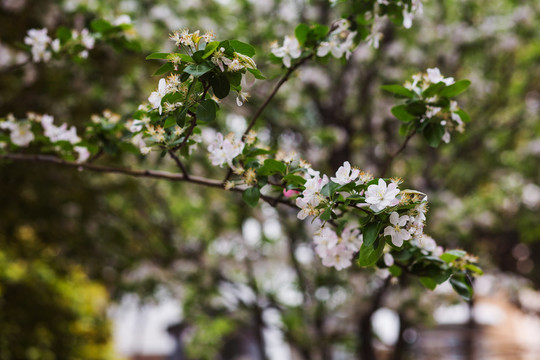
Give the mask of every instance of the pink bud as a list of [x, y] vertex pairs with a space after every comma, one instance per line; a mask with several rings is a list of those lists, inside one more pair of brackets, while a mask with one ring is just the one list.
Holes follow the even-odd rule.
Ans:
[[295, 195], [299, 194], [299, 191], [295, 190], [285, 190], [284, 188], [283, 193], [283, 195], [287, 198], [291, 197]]

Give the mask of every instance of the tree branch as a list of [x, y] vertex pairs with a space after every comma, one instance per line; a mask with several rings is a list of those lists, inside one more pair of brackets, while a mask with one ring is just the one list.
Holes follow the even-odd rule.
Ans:
[[[163, 179], [171, 181], [182, 181], [225, 190], [220, 180], [194, 176], [187, 177], [183, 174], [157, 170], [142, 170], [107, 166], [88, 163], [80, 163], [63, 160], [54, 156], [46, 155], [7, 154], [0, 154], [0, 159], [19, 161], [36, 162], [50, 163], [62, 166], [76, 168], [80, 170], [86, 170], [95, 172], [120, 174], [128, 176], [146, 178]], [[269, 196], [261, 195], [261, 199], [274, 207], [280, 204], [286, 205], [292, 208], [297, 209], [295, 205], [288, 201], [282, 198], [276, 198]], [[246, 189], [242, 187], [235, 187], [230, 191], [238, 192], [242, 192]]]

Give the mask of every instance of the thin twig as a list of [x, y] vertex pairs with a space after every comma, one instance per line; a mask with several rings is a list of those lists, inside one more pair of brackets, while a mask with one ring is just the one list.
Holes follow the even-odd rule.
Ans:
[[189, 175], [185, 167], [179, 158], [174, 152], [174, 151], [170, 149], [168, 152], [171, 157], [175, 162], [183, 174], [186, 179], [189, 179]]
[[302, 65], [314, 56], [311, 54], [305, 57], [289, 69], [276, 85], [273, 90], [263, 104], [259, 108], [251, 120], [247, 128], [242, 136], [242, 141], [244, 141], [248, 134], [255, 124], [256, 121], [260, 116], [270, 102], [274, 97], [280, 88], [290, 77], [293, 72]]
[[416, 131], [412, 131], [406, 138], [404, 142], [398, 150], [387, 159], [381, 171], [380, 176], [383, 177], [391, 164], [393, 161], [406, 147], [411, 138], [415, 135]]

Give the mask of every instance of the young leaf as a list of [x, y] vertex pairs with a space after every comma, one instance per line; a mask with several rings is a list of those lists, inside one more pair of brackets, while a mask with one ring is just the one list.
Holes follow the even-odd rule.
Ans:
[[471, 120], [469, 116], [464, 110], [461, 109], [455, 112], [462, 120], [462, 121], [466, 122], [470, 122]]
[[169, 55], [169, 53], [152, 53], [145, 58], [146, 60], [157, 59], [167, 60]]
[[306, 42], [310, 29], [308, 25], [304, 24], [299, 24], [295, 29], [295, 35], [300, 45], [304, 45], [305, 41]]
[[206, 45], [206, 47], [204, 50], [204, 54], [202, 57], [202, 59], [206, 59], [207, 58], [218, 48], [219, 44], [219, 42], [217, 41], [212, 41]]
[[414, 120], [415, 118], [416, 117], [410, 114], [406, 111], [406, 105], [401, 104], [403, 105], [394, 106], [391, 110], [391, 113], [398, 119], [404, 122], [408, 122]]
[[153, 75], [154, 76], [161, 75], [163, 74], [171, 71], [174, 70], [174, 66], [170, 63], [168, 62], [164, 64], [159, 68], [156, 71]]
[[286, 165], [283, 163], [279, 161], [272, 159], [266, 159], [262, 167], [257, 170], [258, 174], [262, 176], [266, 176], [271, 175], [277, 173], [279, 173], [283, 175], [286, 171]]
[[393, 85], [385, 85], [381, 86], [382, 89], [392, 93], [396, 95], [408, 98], [413, 98], [415, 95], [415, 93], [411, 91], [400, 85], [395, 84]]
[[469, 301], [471, 300], [473, 293], [473, 289], [468, 280], [466, 276], [461, 274], [454, 274], [450, 279], [450, 283], [454, 289], [464, 300]]
[[385, 241], [383, 239], [379, 239], [369, 246], [364, 242], [359, 250], [358, 265], [362, 267], [367, 267], [372, 266], [377, 263], [382, 254], [385, 245]]
[[437, 284], [434, 280], [429, 277], [420, 277], [419, 279], [422, 284], [423, 285], [427, 288], [431, 290], [433, 290], [436, 288]]
[[288, 184], [297, 185], [297, 186], [304, 185], [306, 181], [307, 180], [302, 177], [297, 175], [291, 174], [287, 174], [289, 175], [284, 176], [282, 180], [284, 182]]
[[231, 40], [230, 42], [230, 46], [232, 47], [234, 51], [247, 56], [251, 57], [255, 55], [255, 51], [254, 47], [246, 43], [236, 40]]
[[214, 77], [210, 80], [210, 84], [215, 95], [220, 99], [222, 99], [226, 97], [230, 92], [230, 84], [228, 78], [224, 75], [219, 75]]
[[250, 187], [252, 188], [247, 188], [242, 194], [243, 201], [251, 207], [255, 207], [257, 204], [260, 198], [260, 192], [258, 187]]
[[454, 97], [460, 94], [468, 88], [471, 83], [469, 80], [461, 80], [444, 89], [440, 94], [441, 97]]
[[212, 70], [212, 67], [205, 63], [201, 63], [203, 64], [191, 64], [187, 66], [184, 70], [184, 72], [194, 76], [195, 77], [199, 77], [203, 75]]
[[447, 86], [442, 82], [438, 82], [440, 83], [433, 84], [423, 91], [422, 95], [425, 97], [431, 97], [437, 94]]
[[363, 232], [363, 243], [367, 245], [372, 245], [378, 237], [382, 223], [378, 221], [374, 222], [371, 222], [364, 227]]
[[466, 255], [466, 252], [462, 250], [448, 250], [439, 257], [447, 263], [451, 263], [450, 262], [462, 257]]
[[60, 40], [61, 44], [64, 44], [73, 37], [72, 36], [71, 30], [64, 26], [61, 26], [57, 29], [56, 34], [57, 38]]
[[431, 147], [438, 147], [444, 134], [444, 128], [442, 125], [434, 123], [429, 123], [425, 128], [423, 132], [423, 134], [428, 143]]
[[113, 28], [113, 27], [108, 21], [101, 19], [96, 19], [91, 22], [90, 26], [92, 30], [96, 32], [101, 33], [105, 32]]
[[176, 118], [172, 116], [169, 116], [165, 121], [164, 125], [163, 126], [164, 129], [171, 127], [175, 125], [176, 125]]
[[209, 99], [206, 99], [201, 102], [198, 107], [196, 113], [197, 119], [203, 122], [209, 122], [213, 121], [216, 117], [216, 104], [213, 100]]
[[334, 195], [336, 191], [341, 185], [330, 181], [330, 182], [323, 186], [323, 187], [320, 192], [323, 196], [325, 196], [330, 197]]
[[258, 69], [254, 69], [248, 68], [247, 70], [252, 74], [253, 74], [255, 78], [261, 80], [265, 80], [266, 78]]

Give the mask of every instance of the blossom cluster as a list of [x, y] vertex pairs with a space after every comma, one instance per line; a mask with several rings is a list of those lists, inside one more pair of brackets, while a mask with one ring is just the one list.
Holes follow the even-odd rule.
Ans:
[[176, 46], [180, 49], [183, 49], [187, 51], [191, 54], [195, 53], [198, 49], [199, 43], [203, 39], [207, 44], [215, 38], [214, 32], [208, 30], [205, 34], [201, 35], [199, 30], [192, 33], [189, 32], [189, 29], [186, 28], [181, 30], [175, 31], [169, 35], [169, 39], [175, 42]]
[[[48, 62], [52, 57], [53, 53], [57, 54], [61, 51], [61, 47], [66, 47], [75, 48], [76, 45], [80, 44], [82, 49], [77, 54], [82, 58], [88, 58], [88, 50], [94, 49], [95, 41], [95, 36], [86, 28], [80, 31], [72, 30], [70, 39], [65, 39], [61, 42], [60, 37], [53, 40], [48, 36], [48, 30], [45, 28], [42, 29], [29, 29], [24, 40], [24, 44], [31, 46], [32, 58], [34, 62]], [[69, 44], [65, 43], [69, 40]]]
[[425, 73], [418, 73], [412, 76], [412, 79], [404, 84], [405, 88], [411, 91], [426, 102], [426, 109], [425, 113], [420, 120], [421, 123], [432, 120], [438, 121], [440, 125], [444, 127], [444, 133], [442, 140], [448, 144], [451, 138], [450, 133], [453, 129], [461, 133], [465, 130], [465, 124], [462, 118], [463, 114], [456, 101], [450, 99], [448, 109], [438, 104], [440, 98], [437, 94], [428, 96], [425, 95], [425, 91], [434, 85], [441, 83], [447, 86], [455, 84], [454, 78], [450, 77], [444, 77], [438, 68], [428, 68]]
[[[354, 39], [358, 32], [349, 30], [351, 25], [349, 21], [345, 19], [340, 19], [334, 24], [333, 29], [328, 32], [322, 40], [320, 40], [315, 48], [315, 54], [319, 57], [324, 57], [330, 54], [336, 58], [341, 58], [345, 55], [348, 60], [355, 46]], [[293, 36], [285, 36], [282, 47], [276, 41], [271, 44], [271, 53], [278, 58], [282, 58], [283, 63], [285, 67], [290, 68], [294, 59], [300, 58], [303, 50], [309, 50], [309, 48], [302, 45], [297, 37]]]
[[411, 28], [414, 17], [423, 13], [423, 6], [421, 0], [412, 0], [409, 5], [406, 2], [402, 1], [376, 0], [374, 4], [373, 10], [365, 14], [372, 19], [370, 32], [366, 39], [367, 43], [375, 48], [378, 48], [383, 37], [383, 30], [388, 18], [390, 5], [392, 9], [400, 9], [403, 20], [403, 26], [407, 29]]
[[[33, 113], [28, 113], [26, 119], [17, 120], [11, 113], [4, 119], [0, 119], [0, 129], [5, 130], [9, 130], [11, 143], [19, 147], [27, 147], [41, 134], [52, 144], [56, 144], [60, 143], [69, 144], [69, 149], [77, 154], [76, 162], [84, 162], [90, 157], [90, 153], [87, 147], [82, 145], [82, 140], [77, 134], [77, 129], [73, 126], [70, 127], [65, 123], [60, 126], [53, 125], [54, 120], [53, 116], [45, 114], [41, 115]], [[33, 124], [39, 124], [42, 126], [33, 126]], [[5, 143], [0, 142], [5, 148]]]

